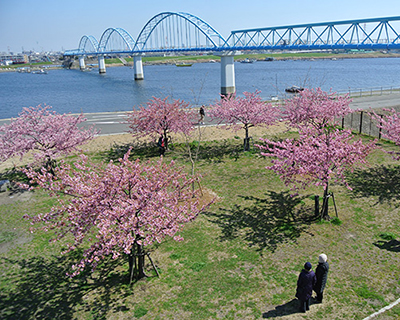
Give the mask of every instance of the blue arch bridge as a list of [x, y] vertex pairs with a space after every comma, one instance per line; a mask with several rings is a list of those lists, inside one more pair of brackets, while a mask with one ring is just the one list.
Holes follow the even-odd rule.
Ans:
[[211, 53], [221, 57], [221, 95], [228, 95], [235, 92], [234, 56], [238, 54], [243, 50], [260, 51], [297, 50], [349, 50], [353, 49], [376, 50], [387, 50], [400, 49], [400, 16], [380, 18], [293, 25], [232, 31], [227, 40], [209, 24], [200, 18], [188, 13], [163, 12], [150, 19], [142, 29], [135, 40], [127, 31], [121, 28], [109, 28], [104, 31], [99, 41], [91, 35], [84, 35], [80, 40], [79, 49], [65, 51], [64, 56], [79, 57], [80, 68], [85, 69], [85, 56], [97, 56], [99, 64], [99, 73], [106, 73], [104, 57], [108, 55], [133, 56], [135, 81], [144, 79], [142, 57], [147, 54], [164, 53]]

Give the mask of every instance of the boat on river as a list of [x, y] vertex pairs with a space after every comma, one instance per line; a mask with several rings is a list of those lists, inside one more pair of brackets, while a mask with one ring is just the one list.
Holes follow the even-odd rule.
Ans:
[[18, 67], [17, 70], [17, 72], [22, 73], [29, 73], [31, 72], [31, 68], [29, 67]]
[[31, 73], [34, 74], [46, 74], [48, 73], [47, 70], [41, 69], [37, 69], [39, 70], [32, 70]]
[[242, 63], [252, 63], [256, 61], [256, 59], [252, 59], [246, 58], [245, 59], [240, 61]]
[[181, 62], [183, 63], [176, 63], [175, 65], [178, 67], [191, 67], [192, 65], [192, 63], [185, 63]]
[[298, 93], [304, 90], [304, 88], [302, 87], [296, 86], [292, 86], [285, 89], [285, 91], [289, 93]]

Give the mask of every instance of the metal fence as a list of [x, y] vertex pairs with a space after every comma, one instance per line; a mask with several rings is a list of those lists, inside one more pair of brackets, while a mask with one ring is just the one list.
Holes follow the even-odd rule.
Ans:
[[[377, 126], [379, 124], [377, 120], [373, 120], [371, 116], [371, 110], [363, 110], [361, 111], [357, 111], [348, 115], [342, 119], [342, 127], [345, 128], [350, 129], [358, 133], [367, 135], [381, 139], [382, 133], [385, 131]], [[358, 89], [352, 88], [345, 92], [338, 92], [338, 95], [342, 95], [347, 94], [351, 98], [371, 96], [387, 95], [392, 94], [400, 94], [400, 87], [373, 87], [375, 88], [362, 89]], [[382, 117], [385, 112], [381, 109], [374, 109], [374, 112]], [[400, 111], [399, 107], [392, 107], [389, 109], [395, 109], [396, 111]]]
[[[381, 87], [359, 88], [350, 88], [343, 90], [339, 90], [335, 92], [338, 96], [348, 95], [349, 98], [354, 98], [372, 96], [389, 95], [394, 93], [399, 94], [400, 92], [400, 87], [396, 86], [379, 86]], [[295, 93], [290, 93], [284, 92], [284, 93], [270, 97], [269, 101], [280, 101], [290, 99], [294, 97]]]
[[342, 128], [350, 129], [360, 134], [368, 135], [374, 137], [381, 139], [382, 129], [377, 127], [377, 123], [372, 118], [369, 111], [359, 111], [346, 115], [342, 120]]
[[400, 93], [400, 87], [388, 86], [387, 87], [381, 86], [382, 87], [361, 88], [349, 88], [345, 90], [342, 90], [335, 92], [339, 95], [343, 95], [347, 94], [350, 98], [354, 98], [361, 97], [371, 96], [388, 95], [394, 93]]
[[[370, 114], [371, 110], [364, 110], [362, 111], [357, 111], [353, 113], [349, 114], [342, 119], [340, 119], [342, 128], [349, 129], [359, 134], [363, 134], [371, 136], [380, 139], [382, 134], [385, 131], [377, 127], [377, 122], [372, 119]], [[400, 94], [400, 87], [388, 86], [390, 87], [385, 87], [381, 87], [361, 88], [350, 88], [344, 91], [339, 91], [335, 93], [339, 96], [347, 95], [351, 98], [386, 95], [395, 94]], [[280, 101], [292, 98], [294, 94], [286, 94], [280, 98]], [[380, 109], [374, 109], [375, 113], [382, 116], [384, 112]], [[395, 111], [400, 111], [400, 107], [394, 107]]]

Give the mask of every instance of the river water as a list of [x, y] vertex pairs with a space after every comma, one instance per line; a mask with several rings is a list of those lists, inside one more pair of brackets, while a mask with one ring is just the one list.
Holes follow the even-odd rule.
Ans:
[[[128, 67], [109, 67], [106, 74], [100, 76], [97, 69], [89, 72], [82, 72], [78, 70], [50, 70], [46, 75], [8, 72], [0, 73], [0, 119], [16, 117], [23, 107], [35, 106], [41, 104], [51, 105], [59, 113], [86, 113], [120, 111], [128, 111], [145, 103], [153, 97], [163, 98], [167, 96], [173, 99], [181, 99], [196, 105], [214, 103], [219, 97], [221, 83], [219, 63], [197, 63], [190, 67], [177, 67], [173, 65], [162, 65], [144, 66], [144, 81], [134, 81], [133, 69]], [[260, 89], [262, 98], [268, 99], [272, 96], [282, 96], [286, 87], [296, 85], [307, 87], [321, 87], [326, 90], [342, 92], [359, 88], [400, 87], [400, 58], [364, 58], [362, 59], [314, 60], [293, 60], [247, 63], [235, 63], [235, 72], [236, 88], [239, 95], [246, 91], [253, 92]]]

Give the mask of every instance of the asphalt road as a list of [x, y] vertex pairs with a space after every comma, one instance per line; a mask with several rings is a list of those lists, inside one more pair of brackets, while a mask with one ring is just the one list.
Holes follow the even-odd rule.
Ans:
[[[88, 120], [82, 124], [85, 126], [89, 126], [93, 124], [101, 130], [100, 135], [109, 135], [126, 133], [128, 129], [127, 125], [124, 121], [126, 113], [124, 112], [110, 112], [108, 113], [89, 113], [84, 115]], [[400, 107], [400, 93], [394, 92], [395, 93], [360, 97], [353, 97], [353, 102], [349, 105], [353, 109], [364, 109], [362, 110], [373, 108], [387, 108]], [[212, 125], [209, 118], [206, 115], [205, 120], [205, 125]], [[5, 123], [9, 123], [9, 118], [4, 120], [0, 120], [0, 126]]]

